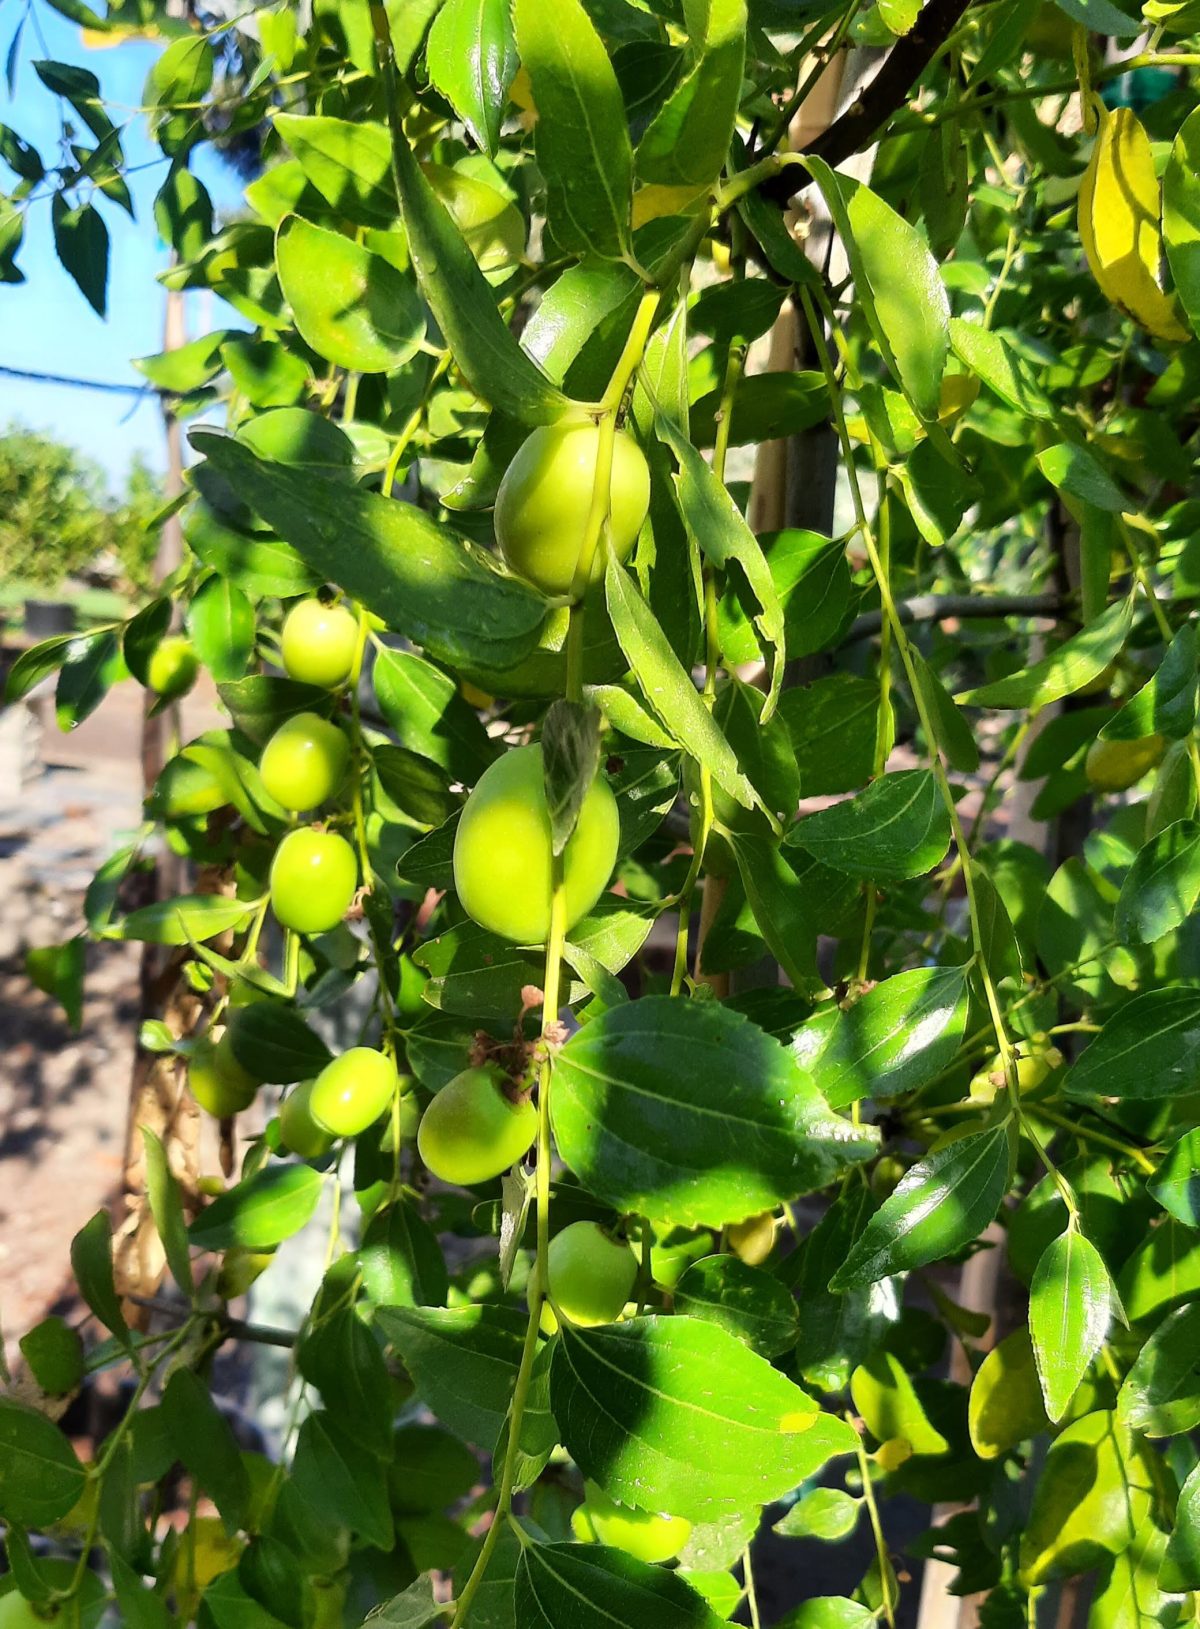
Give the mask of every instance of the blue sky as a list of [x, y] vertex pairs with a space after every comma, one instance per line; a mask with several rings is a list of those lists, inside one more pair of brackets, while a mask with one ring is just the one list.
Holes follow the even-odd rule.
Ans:
[[[22, 285], [0, 285], [0, 362], [10, 366], [110, 381], [139, 380], [128, 359], [162, 349], [163, 291], [155, 279], [168, 258], [153, 221], [152, 201], [165, 174], [165, 163], [159, 162], [128, 177], [136, 214], [134, 221], [108, 199], [96, 198], [110, 234], [108, 320], [99, 319], [59, 264], [53, 246], [49, 192], [30, 206], [19, 263], [27, 279]], [[147, 71], [163, 47], [146, 41], [129, 41], [103, 51], [86, 48], [78, 28], [38, 0], [33, 0], [33, 12], [23, 31], [14, 97], [0, 79], [0, 119], [37, 147], [49, 169], [59, 152], [59, 104], [34, 73], [32, 61], [43, 57], [86, 66], [98, 76], [114, 122], [125, 127], [123, 144], [130, 168], [161, 158], [137, 109]], [[132, 398], [15, 380], [0, 375], [0, 426], [15, 421], [52, 433], [90, 453], [119, 488], [133, 452], [139, 452], [157, 469], [163, 465], [162, 423], [154, 397], [143, 398], [130, 413]], [[241, 197], [241, 182], [205, 150], [195, 165], [220, 213], [235, 210]], [[204, 292], [189, 295], [188, 325], [190, 338], [220, 326], [243, 326], [241, 318]], [[0, 63], [4, 58], [24, 8], [0, 0]], [[15, 179], [0, 160], [0, 187], [8, 188]]]

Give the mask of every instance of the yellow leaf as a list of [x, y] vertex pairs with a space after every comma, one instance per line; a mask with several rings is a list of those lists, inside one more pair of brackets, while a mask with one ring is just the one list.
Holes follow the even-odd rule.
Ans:
[[1174, 296], [1164, 292], [1160, 280], [1163, 249], [1160, 222], [1160, 194], [1148, 136], [1132, 110], [1124, 107], [1102, 115], [1100, 129], [1079, 193], [1079, 229], [1090, 268], [1107, 299], [1159, 339], [1184, 342], [1190, 335], [1181, 322]]

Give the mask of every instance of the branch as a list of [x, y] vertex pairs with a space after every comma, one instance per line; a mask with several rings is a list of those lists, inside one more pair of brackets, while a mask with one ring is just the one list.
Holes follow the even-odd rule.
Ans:
[[[935, 622], [948, 619], [991, 618], [1015, 615], [1054, 618], [1071, 603], [1070, 598], [1057, 594], [1033, 595], [929, 595], [915, 596], [898, 603], [897, 609], [904, 624]], [[879, 634], [882, 624], [882, 611], [875, 610], [861, 615], [851, 624], [841, 644], [846, 645]]]
[[[912, 30], [895, 45], [873, 80], [840, 116], [806, 150], [835, 167], [870, 142], [890, 117], [906, 103], [910, 92], [966, 10], [970, 0], [928, 0]], [[759, 192], [782, 205], [812, 181], [799, 167], [791, 165], [763, 182]]]

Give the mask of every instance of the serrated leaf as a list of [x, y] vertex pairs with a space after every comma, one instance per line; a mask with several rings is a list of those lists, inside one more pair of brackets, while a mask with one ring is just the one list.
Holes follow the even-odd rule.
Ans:
[[529, 1545], [522, 1549], [516, 1570], [515, 1601], [522, 1629], [562, 1629], [569, 1623], [573, 1629], [609, 1629], [614, 1624], [653, 1623], [660, 1629], [718, 1629], [722, 1622], [699, 1595], [679, 1575], [639, 1560], [621, 1550], [595, 1545], [557, 1543]]
[[1133, 598], [1127, 597], [1112, 605], [1079, 633], [1065, 641], [1040, 661], [1007, 677], [962, 693], [955, 697], [958, 702], [985, 707], [1035, 709], [1078, 691], [1098, 676], [1124, 645], [1132, 621]]
[[432, 85], [450, 102], [479, 146], [492, 157], [498, 147], [507, 91], [519, 63], [507, 0], [447, 0], [437, 13], [426, 41], [425, 56]]
[[508, 1306], [478, 1305], [451, 1308], [429, 1307], [380, 1307], [375, 1314], [380, 1328], [396, 1347], [423, 1400], [449, 1428], [488, 1451], [493, 1449], [507, 1415], [528, 1321], [524, 1312]]
[[1083, 1101], [1113, 1098], [1152, 1101], [1193, 1091], [1200, 1082], [1200, 989], [1164, 986], [1143, 991], [1120, 1007], [1069, 1070], [1062, 1084], [1065, 1095]]
[[836, 1110], [867, 1097], [887, 1099], [919, 1087], [942, 1071], [953, 1060], [963, 1039], [968, 1007], [967, 970], [962, 967], [940, 968], [917, 968], [885, 979], [838, 1016], [828, 1041], [813, 1066], [813, 1074], [826, 1101]]
[[805, 850], [824, 865], [867, 880], [887, 880], [921, 876], [942, 861], [950, 845], [950, 820], [931, 771], [907, 770], [885, 773], [858, 795], [802, 818], [790, 829], [786, 841]]
[[1105, 1264], [1095, 1246], [1074, 1226], [1070, 1226], [1044, 1250], [1031, 1285], [1029, 1324], [1034, 1354], [1049, 1418], [1056, 1422], [1063, 1417], [1087, 1370], [1106, 1339], [1116, 1305], [1115, 1292]]
[[600, 715], [595, 707], [561, 699], [552, 703], [545, 716], [542, 729], [542, 754], [547, 805], [550, 819], [552, 850], [555, 855], [562, 854], [575, 830], [581, 809], [598, 771], [600, 759]]
[[272, 1165], [254, 1173], [214, 1200], [201, 1212], [189, 1229], [189, 1242], [198, 1249], [219, 1250], [239, 1245], [253, 1250], [268, 1250], [300, 1230], [313, 1217], [324, 1185], [320, 1173], [308, 1165]]

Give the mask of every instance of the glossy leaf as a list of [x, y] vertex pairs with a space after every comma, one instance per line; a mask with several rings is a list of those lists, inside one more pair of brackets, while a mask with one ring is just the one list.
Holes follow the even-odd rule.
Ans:
[[674, 1289], [674, 1309], [682, 1315], [715, 1323], [743, 1341], [766, 1358], [775, 1358], [796, 1342], [798, 1308], [783, 1284], [767, 1271], [748, 1265], [732, 1255], [716, 1255], [703, 1258], [688, 1268]]
[[449, 0], [438, 10], [426, 42], [425, 53], [430, 79], [463, 120], [477, 145], [493, 157], [498, 145], [506, 95], [518, 63], [511, 18], [506, 0]]
[[234, 1011], [228, 1026], [229, 1041], [238, 1063], [259, 1081], [283, 1085], [310, 1078], [319, 1073], [332, 1058], [330, 1050], [310, 1027], [302, 1015], [282, 1002], [255, 1001]]
[[1031, 1288], [1029, 1323], [1032, 1343], [1048, 1415], [1053, 1422], [1062, 1418], [1090, 1365], [1106, 1339], [1115, 1308], [1115, 1293], [1106, 1267], [1096, 1247], [1075, 1227], [1071, 1226], [1048, 1245], [1038, 1265]]
[[449, 676], [409, 651], [380, 650], [371, 673], [378, 706], [402, 745], [439, 765], [457, 779], [471, 785], [497, 754], [476, 714], [464, 700]]
[[1127, 944], [1152, 944], [1187, 921], [1200, 895], [1200, 824], [1188, 819], [1173, 824], [1153, 837], [1140, 851], [1123, 884], [1116, 911], [1115, 923], [1118, 936]]
[[374, 1215], [367, 1226], [358, 1253], [364, 1286], [371, 1299], [381, 1306], [444, 1305], [448, 1295], [448, 1280], [445, 1262], [436, 1235], [414, 1206], [406, 1200], [399, 1199]]
[[558, 0], [552, 9], [535, 0], [515, 0], [513, 20], [521, 62], [528, 73], [538, 114], [535, 137], [538, 164], [547, 187], [547, 222], [558, 244], [573, 254], [614, 260], [624, 258], [630, 251], [632, 158], [621, 91], [604, 45], [580, 0]]
[[251, 1494], [249, 1477], [230, 1424], [212, 1398], [208, 1387], [193, 1370], [180, 1367], [174, 1370], [162, 1393], [163, 1422], [173, 1453], [181, 1461], [200, 1489], [212, 1499], [231, 1531], [243, 1526]]
[[1197, 639], [1195, 627], [1189, 622], [1178, 630], [1154, 673], [1116, 714], [1108, 719], [1101, 728], [1100, 735], [1103, 740], [1140, 740], [1151, 734], [1159, 734], [1174, 740], [1185, 740], [1190, 734], [1196, 721], [1198, 696]]
[[328, 577], [396, 629], [448, 662], [509, 666], [532, 650], [545, 615], [545, 602], [533, 590], [493, 570], [478, 553], [412, 505], [395, 503], [337, 480], [257, 459], [245, 446], [206, 431], [193, 436], [198, 448], [235, 488], [322, 576]]
[[253, 649], [255, 637], [255, 615], [249, 600], [240, 588], [223, 577], [211, 576], [198, 589], [189, 606], [187, 625], [197, 655], [218, 682], [238, 679], [245, 674]]
[[554, 1543], [523, 1546], [516, 1569], [515, 1604], [523, 1629], [562, 1629], [568, 1622], [575, 1629], [606, 1629], [616, 1623], [652, 1622], [663, 1629], [718, 1629], [722, 1621], [680, 1576], [636, 1559], [621, 1550], [595, 1545]]
[[1150, 1336], [1123, 1381], [1117, 1400], [1118, 1415], [1129, 1428], [1153, 1437], [1173, 1436], [1193, 1430], [1200, 1422], [1200, 1307], [1191, 1304], [1172, 1312]]
[[164, 945], [180, 945], [215, 938], [244, 922], [253, 908], [245, 902], [219, 895], [194, 895], [175, 898], [139, 908], [109, 928], [104, 936]]
[[1023, 1327], [1013, 1331], [986, 1354], [973, 1379], [970, 1392], [968, 1422], [972, 1446], [981, 1459], [995, 1459], [1048, 1428], [1049, 1424], [1029, 1330]]
[[853, 1432], [843, 1419], [821, 1413], [805, 1393], [722, 1328], [694, 1318], [646, 1317], [592, 1329], [563, 1324], [551, 1372], [552, 1405], [564, 1445], [584, 1473], [615, 1499], [703, 1521], [769, 1500], [797, 1485], [833, 1456], [853, 1450]]
[[297, 157], [307, 178], [322, 196], [342, 215], [366, 225], [393, 227], [399, 211], [391, 175], [391, 146], [387, 131], [382, 125], [322, 116], [306, 116], [281, 112], [276, 115], [273, 125]]
[[1200, 1084], [1200, 991], [1184, 987], [1163, 986], [1147, 990], [1124, 1004], [1095, 1037], [1065, 1077], [1063, 1088], [1068, 1096], [1085, 1101], [1116, 1097], [1137, 1100], [1154, 1100], [1192, 1091]]
[[68, 649], [60, 672], [55, 698], [55, 717], [59, 728], [64, 731], [73, 730], [94, 712], [121, 674], [121, 652], [116, 632], [107, 631], [75, 639]]
[[946, 1257], [970, 1242], [993, 1220], [1008, 1185], [1014, 1154], [1012, 1127], [1003, 1121], [952, 1140], [913, 1165], [867, 1226], [831, 1282], [834, 1290], [850, 1290]]
[[940, 1455], [948, 1452], [949, 1444], [928, 1418], [910, 1378], [894, 1353], [885, 1351], [874, 1354], [851, 1374], [850, 1389], [855, 1409], [878, 1441], [903, 1443], [915, 1455]]
[[1127, 598], [1115, 603], [1080, 632], [1064, 642], [1040, 661], [1007, 677], [959, 694], [955, 699], [967, 704], [997, 708], [1038, 708], [1078, 691], [1098, 677], [1124, 644], [1132, 620], [1133, 600]]
[[1193, 112], [1181, 125], [1175, 137], [1162, 181], [1162, 224], [1164, 245], [1178, 297], [1194, 330], [1200, 325], [1200, 118]]
[[716, 1226], [743, 1218], [824, 1184], [849, 1161], [868, 1156], [874, 1139], [830, 1114], [812, 1082], [781, 1044], [730, 1010], [714, 1005], [647, 997], [603, 1014], [575, 1035], [559, 1056], [550, 1111], [557, 1145], [564, 1160], [592, 1192], [621, 1211], [637, 1211], [656, 1220]]
[[147, 1193], [152, 1213], [173, 1278], [186, 1297], [195, 1292], [180, 1186], [170, 1166], [168, 1153], [162, 1142], [148, 1126], [142, 1126], [142, 1133], [146, 1171]]
[[306, 1165], [271, 1165], [246, 1178], [210, 1203], [190, 1226], [189, 1239], [194, 1246], [212, 1251], [237, 1245], [253, 1250], [268, 1250], [300, 1230], [312, 1217], [319, 1201], [323, 1184], [319, 1172]]
[[332, 1528], [347, 1527], [370, 1544], [384, 1550], [392, 1548], [394, 1523], [388, 1503], [385, 1463], [341, 1432], [335, 1415], [324, 1409], [309, 1414], [300, 1427], [291, 1474], [297, 1489], [319, 1519]]
[[1182, 1136], [1170, 1149], [1147, 1185], [1149, 1191], [1163, 1208], [1187, 1226], [1200, 1227], [1200, 1129], [1193, 1129]]
[[716, 180], [726, 162], [740, 98], [746, 46], [747, 8], [744, 0], [705, 0], [705, 5], [692, 8], [687, 15], [693, 34], [690, 42], [693, 65], [656, 114], [643, 135], [636, 154], [639, 180], [667, 187], [701, 188]]
[[842, 1108], [865, 1097], [886, 1099], [917, 1088], [940, 1073], [954, 1059], [962, 1040], [967, 1014], [967, 980], [965, 968], [918, 968], [883, 980], [851, 1006], [839, 1013], [828, 1041], [812, 1069], [823, 1096], [832, 1108]]
[[951, 317], [949, 323], [949, 339], [954, 352], [1003, 402], [1032, 418], [1043, 420], [1052, 418], [1054, 409], [1023, 357], [1010, 346], [1002, 335], [960, 318]]
[[1130, 1545], [1150, 1513], [1149, 1473], [1139, 1460], [1130, 1434], [1111, 1412], [1092, 1412], [1068, 1425], [1051, 1444], [1036, 1485], [1032, 1507], [1020, 1543], [1021, 1578], [1030, 1585], [1078, 1573], [1102, 1560], [1105, 1552], [1117, 1554]]
[[376, 1320], [389, 1341], [395, 1345], [423, 1400], [450, 1429], [489, 1451], [493, 1448], [507, 1414], [528, 1321], [524, 1312], [507, 1306], [462, 1306], [453, 1308], [400, 1306], [377, 1308]]
[[102, 1210], [96, 1213], [73, 1237], [70, 1248], [71, 1264], [80, 1293], [90, 1309], [104, 1327], [124, 1345], [128, 1345], [131, 1338], [114, 1282], [112, 1232], [107, 1212]]
[[1165, 1564], [1159, 1576], [1167, 1590], [1176, 1591], [1181, 1587], [1188, 1590], [1200, 1589], [1200, 1465], [1188, 1477], [1180, 1491], [1176, 1510], [1174, 1530], [1166, 1546]]
[[387, 260], [350, 238], [314, 225], [294, 215], [281, 223], [276, 240], [276, 259], [281, 286], [292, 310], [297, 330], [318, 355], [345, 368], [368, 373], [385, 372], [400, 367], [414, 355], [426, 328], [415, 285]]
[[787, 839], [825, 865], [863, 879], [892, 880], [923, 875], [945, 858], [950, 842], [950, 822], [933, 776], [928, 770], [902, 770], [883, 775], [855, 797], [801, 818], [791, 829]]

